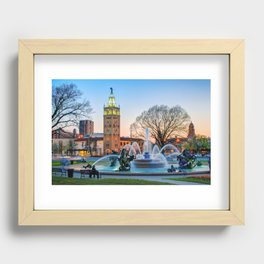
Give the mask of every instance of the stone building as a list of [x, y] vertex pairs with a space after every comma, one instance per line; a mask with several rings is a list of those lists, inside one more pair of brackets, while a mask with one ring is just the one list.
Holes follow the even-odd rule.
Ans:
[[121, 150], [125, 145], [129, 144], [130, 146], [133, 142], [137, 142], [142, 152], [143, 148], [144, 142], [144, 140], [139, 138], [127, 137], [120, 137], [120, 144]]
[[72, 132], [65, 131], [64, 129], [60, 128], [59, 128], [52, 131], [52, 154], [54, 155], [58, 154], [59, 155], [64, 155], [66, 154], [68, 149], [72, 148], [74, 146], [74, 142], [78, 135], [76, 134], [76, 130]]
[[[74, 155], [83, 156], [102, 156], [103, 154], [103, 134], [101, 133], [95, 133], [87, 137], [79, 137], [79, 138], [75, 140], [75, 145], [73, 150], [74, 154]], [[67, 152], [71, 153], [71, 149]]]
[[107, 104], [104, 107], [103, 130], [104, 128], [104, 154], [107, 154], [112, 153], [112, 151], [119, 152], [120, 152], [120, 108], [121, 107], [116, 104], [115, 97], [113, 93], [113, 88], [110, 88], [110, 93]]
[[88, 135], [92, 135], [94, 132], [94, 122], [90, 120], [80, 120], [79, 125], [79, 133], [84, 136]]

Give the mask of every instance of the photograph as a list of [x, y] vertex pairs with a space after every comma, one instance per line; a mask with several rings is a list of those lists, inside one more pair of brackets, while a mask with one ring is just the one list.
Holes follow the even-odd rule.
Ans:
[[52, 79], [52, 185], [210, 185], [211, 181], [210, 167], [211, 163], [210, 110], [210, 80], [206, 79], [189, 80], [145, 79], [94, 80]]

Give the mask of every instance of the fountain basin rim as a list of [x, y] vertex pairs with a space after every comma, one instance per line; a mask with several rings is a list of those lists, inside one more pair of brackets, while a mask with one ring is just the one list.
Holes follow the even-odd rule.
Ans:
[[192, 172], [161, 172], [151, 173], [133, 172], [124, 172], [126, 171], [121, 172], [117, 171], [119, 172], [100, 172], [101, 175], [118, 175], [123, 176], [121, 175], [128, 176], [170, 176], [177, 175], [175, 176], [186, 175], [195, 175], [210, 174], [210, 171], [206, 171]]
[[[124, 176], [171, 176], [176, 175], [174, 176], [187, 175], [197, 175], [210, 174], [210, 171], [206, 171], [188, 172], [151, 172], [147, 173], [137, 172], [130, 172], [122, 171], [108, 172], [100, 171], [100, 175], [108, 175], [119, 176], [117, 175]], [[77, 169], [75, 169], [69, 166], [63, 168], [66, 169], [74, 169], [74, 172], [80, 173], [80, 170], [83, 170], [83, 168]], [[53, 168], [59, 168], [59, 166], [57, 166]], [[62, 168], [61, 166], [60, 168]]]

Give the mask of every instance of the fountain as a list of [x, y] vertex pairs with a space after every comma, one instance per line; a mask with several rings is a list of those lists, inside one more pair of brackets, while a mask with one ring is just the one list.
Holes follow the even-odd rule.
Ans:
[[120, 165], [119, 170], [120, 171], [130, 171], [131, 166], [130, 163], [134, 158], [134, 153], [130, 154], [131, 153], [131, 149], [132, 149], [134, 148], [130, 148], [129, 154], [127, 155], [128, 152], [127, 151], [124, 147], [121, 151], [120, 156], [118, 159]]
[[197, 164], [196, 156], [192, 154], [187, 150], [185, 149], [182, 154], [178, 156], [179, 164], [179, 168], [193, 169]]
[[143, 169], [144, 172], [155, 169], [160, 169], [168, 167], [168, 163], [166, 159], [160, 151], [157, 145], [155, 145], [152, 150], [152, 145], [150, 141], [149, 140], [149, 132], [147, 127], [146, 129], [146, 139], [144, 143], [143, 150], [143, 154], [138, 154], [135, 159], [131, 162], [131, 168], [133, 171], [137, 171], [139, 169]]
[[109, 172], [118, 171], [119, 162], [118, 161], [118, 155], [112, 154], [111, 155], [107, 155], [100, 158], [93, 163], [92, 166], [95, 166], [97, 170], [102, 171]]
[[[101, 172], [112, 173], [121, 175], [125, 172], [126, 174], [133, 173], [147, 175], [164, 174], [170, 172], [174, 172], [183, 171], [187, 173], [190, 173], [209, 170], [208, 166], [203, 164], [195, 158], [197, 157], [186, 150], [181, 153], [173, 144], [167, 144], [160, 149], [157, 145], [152, 145], [149, 139], [149, 130], [146, 129], [145, 139], [142, 152], [138, 143], [134, 142], [131, 144], [126, 144], [121, 150], [120, 154], [113, 154], [102, 157], [92, 163], [91, 166], [95, 166], [96, 169]], [[83, 169], [83, 164], [77, 165], [74, 166], [78, 166]]]

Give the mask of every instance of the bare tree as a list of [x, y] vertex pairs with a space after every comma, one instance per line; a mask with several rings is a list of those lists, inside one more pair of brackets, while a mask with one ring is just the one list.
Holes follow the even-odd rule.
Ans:
[[52, 142], [52, 152], [53, 154], [57, 154], [59, 149], [59, 148], [58, 144], [54, 142], [53, 144]]
[[163, 105], [156, 105], [143, 112], [137, 117], [135, 122], [131, 126], [132, 136], [144, 138], [145, 136], [145, 129], [148, 128], [150, 135], [156, 142], [160, 147], [164, 146], [171, 137], [180, 136], [185, 135], [190, 121], [190, 118], [188, 114], [182, 107], [178, 106], [170, 107]]
[[67, 153], [71, 153], [69, 154], [72, 155], [74, 154], [74, 149], [76, 145], [73, 140], [69, 140], [67, 147]]
[[88, 118], [92, 111], [92, 109], [88, 100], [81, 100], [82, 92], [76, 88], [78, 87], [74, 84], [63, 84], [57, 87], [52, 87], [52, 129], [62, 128], [72, 126], [78, 125], [80, 118]]
[[58, 150], [59, 154], [63, 154], [63, 147], [64, 149], [63, 145], [63, 141], [60, 140], [59, 143]]
[[91, 148], [92, 140], [90, 136], [89, 139], [88, 137], [85, 143], [85, 147], [88, 152], [89, 152], [90, 156], [92, 156], [92, 146]]

